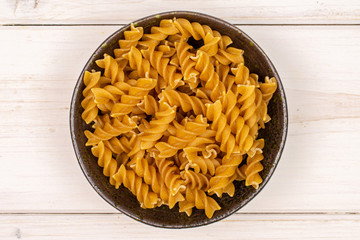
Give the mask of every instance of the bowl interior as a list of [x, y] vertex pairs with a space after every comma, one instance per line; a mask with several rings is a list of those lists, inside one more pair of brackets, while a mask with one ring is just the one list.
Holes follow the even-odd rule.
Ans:
[[278, 88], [269, 104], [268, 111], [272, 119], [259, 133], [259, 137], [265, 138], [264, 158], [262, 162], [264, 169], [260, 174], [264, 181], [257, 190], [251, 187], [245, 187], [244, 182], [235, 182], [236, 190], [234, 197], [230, 197], [225, 194], [222, 198], [214, 197], [221, 207], [221, 210], [215, 212], [213, 218], [208, 219], [203, 211], [194, 209], [190, 218], [184, 213], [179, 213], [177, 205], [171, 210], [166, 206], [150, 209], [142, 209], [133, 194], [122, 186], [118, 190], [109, 184], [108, 178], [103, 175], [102, 170], [97, 164], [97, 160], [91, 153], [90, 147], [85, 147], [86, 140], [83, 131], [91, 128], [81, 118], [82, 109], [81, 104], [82, 98], [82, 91], [85, 87], [82, 80], [84, 72], [92, 69], [100, 70], [94, 61], [103, 57], [104, 53], [113, 55], [113, 49], [118, 47], [118, 40], [123, 38], [123, 32], [129, 29], [129, 25], [121, 28], [104, 41], [91, 57], [84, 68], [75, 87], [70, 112], [70, 125], [73, 144], [80, 166], [86, 177], [97, 193], [111, 205], [132, 218], [154, 226], [170, 228], [179, 228], [200, 226], [217, 221], [237, 211], [252, 199], [265, 185], [271, 176], [280, 158], [284, 145], [287, 132], [287, 108], [284, 90], [276, 70], [271, 62], [259, 46], [241, 30], [222, 20], [203, 14], [191, 12], [167, 12], [146, 17], [134, 22], [136, 25], [144, 27], [144, 32], [149, 32], [151, 26], [158, 25], [161, 19], [174, 18], [186, 18], [191, 22], [195, 21], [208, 25], [222, 34], [230, 36], [233, 41], [233, 46], [244, 50], [245, 65], [253, 72], [258, 74], [261, 81], [265, 76], [276, 77], [278, 84]]

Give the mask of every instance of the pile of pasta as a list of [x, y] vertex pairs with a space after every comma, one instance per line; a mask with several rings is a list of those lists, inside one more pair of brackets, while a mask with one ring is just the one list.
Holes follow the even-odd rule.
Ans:
[[[171, 209], [178, 203], [179, 211], [191, 216], [193, 208], [203, 209], [207, 217], [211, 218], [220, 207], [212, 196], [234, 195], [235, 189], [233, 181], [245, 181], [245, 185], [257, 188], [262, 181], [259, 172], [263, 170], [262, 166], [264, 139], [258, 139], [258, 131], [271, 119], [267, 113], [267, 106], [277, 87], [276, 79], [267, 77], [262, 82], [258, 81], [258, 75], [249, 72], [248, 68], [244, 65], [243, 50], [231, 46], [232, 40], [207, 26], [181, 18], [161, 20], [160, 25], [151, 27], [150, 33], [144, 33], [143, 28], [131, 24], [131, 28], [124, 32], [124, 39], [119, 40], [119, 48], [115, 49], [113, 56], [105, 54], [103, 59], [96, 60], [96, 65], [104, 70], [85, 72], [83, 79], [85, 83], [82, 118], [88, 124], [92, 124], [93, 131], [84, 131], [88, 140], [85, 146], [91, 146], [92, 153], [98, 160], [98, 165], [103, 168], [103, 173], [117, 189], [121, 184], [135, 195], [143, 208], [152, 208], [165, 204]], [[192, 47], [191, 42], [196, 43], [199, 47]]]

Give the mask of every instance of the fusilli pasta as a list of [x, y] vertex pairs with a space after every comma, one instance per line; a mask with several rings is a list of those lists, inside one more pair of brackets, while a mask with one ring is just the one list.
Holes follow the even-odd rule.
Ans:
[[[87, 124], [92, 124], [93, 129], [83, 132], [87, 138], [86, 146], [90, 146], [99, 166], [103, 168], [103, 174], [108, 177], [110, 184], [118, 188], [122, 185], [133, 193], [143, 208], [152, 208], [165, 204], [171, 209], [178, 203], [180, 212], [184, 212], [190, 217], [194, 208], [204, 210], [207, 217], [211, 218], [220, 206], [211, 196], [223, 197], [225, 193], [232, 198], [236, 190], [233, 181], [244, 181], [245, 186], [259, 187], [262, 181], [260, 174], [263, 169], [261, 162], [264, 158], [263, 149], [265, 144], [264, 139], [258, 139], [258, 130], [265, 127], [265, 123], [270, 120], [267, 109], [270, 101], [278, 86], [275, 77], [265, 77], [263, 82], [245, 66], [244, 51], [231, 46], [231, 38], [205, 25], [180, 18], [161, 20], [159, 26], [152, 26], [149, 33], [133, 24], [124, 33], [124, 39], [119, 40], [119, 48], [114, 49], [114, 56], [106, 55], [95, 62], [103, 71], [85, 72], [83, 78], [85, 86], [83, 93], [84, 98], [81, 104], [84, 109], [82, 117]], [[200, 46], [192, 46], [194, 39]]]

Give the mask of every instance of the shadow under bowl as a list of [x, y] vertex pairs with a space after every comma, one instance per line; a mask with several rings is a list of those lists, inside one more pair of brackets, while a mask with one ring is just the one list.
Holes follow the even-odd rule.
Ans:
[[221, 198], [214, 197], [221, 207], [221, 210], [215, 212], [212, 218], [208, 219], [203, 210], [194, 209], [193, 214], [189, 217], [184, 213], [180, 213], [177, 206], [170, 210], [166, 205], [152, 209], [142, 209], [134, 195], [128, 190], [122, 186], [118, 189], [109, 184], [108, 178], [103, 175], [102, 170], [97, 163], [97, 159], [92, 155], [90, 147], [85, 147], [86, 139], [84, 131], [92, 128], [81, 119], [82, 110], [81, 103], [83, 99], [82, 92], [85, 86], [82, 80], [84, 72], [93, 70], [102, 71], [94, 62], [98, 59], [103, 58], [104, 52], [113, 56], [113, 50], [118, 47], [118, 40], [124, 38], [124, 31], [129, 29], [130, 25], [125, 26], [118, 30], [105, 40], [96, 50], [84, 67], [74, 89], [70, 111], [70, 128], [73, 145], [78, 161], [83, 172], [89, 182], [97, 193], [112, 206], [127, 215], [139, 221], [153, 226], [167, 228], [185, 228], [206, 225], [220, 220], [236, 212], [251, 200], [263, 189], [275, 170], [283, 150], [287, 134], [288, 118], [287, 105], [283, 86], [276, 70], [270, 60], [259, 46], [248, 36], [242, 31], [236, 27], [220, 19], [200, 13], [181, 11], [172, 11], [149, 16], [133, 22], [138, 26], [142, 26], [145, 33], [150, 31], [151, 26], [158, 25], [161, 19], [178, 18], [185, 18], [192, 22], [197, 22], [208, 25], [214, 30], [218, 31], [223, 35], [228, 35], [233, 41], [233, 46], [244, 50], [245, 62], [250, 71], [258, 74], [261, 80], [266, 76], [275, 77], [278, 83], [278, 88], [268, 106], [268, 112], [273, 120], [266, 124], [266, 128], [259, 131], [259, 137], [265, 138], [265, 147], [263, 151], [264, 158], [262, 162], [264, 169], [260, 174], [264, 182], [256, 189], [244, 186], [244, 181], [235, 183], [236, 190], [234, 196], [230, 197], [226, 194]]

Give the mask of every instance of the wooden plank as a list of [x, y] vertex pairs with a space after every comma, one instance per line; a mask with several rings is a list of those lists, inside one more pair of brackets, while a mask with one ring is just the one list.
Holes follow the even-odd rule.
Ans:
[[118, 214], [64, 214], [66, 215], [31, 214], [29, 215], [0, 215], [0, 237], [4, 240], [13, 239], [42, 240], [49, 239], [53, 240], [60, 239], [74, 239], [79, 240], [84, 239], [88, 240], [101, 238], [106, 239], [202, 239], [235, 239], [233, 240], [252, 239], [266, 240], [275, 239], [315, 239], [337, 239], [351, 240], [360, 238], [360, 215], [313, 215], [301, 214], [297, 215], [291, 214], [282, 215], [270, 214], [236, 214], [222, 221], [206, 226], [198, 228], [177, 230], [173, 229], [162, 229], [149, 226], [135, 221], [124, 215]]
[[[360, 189], [354, 185], [359, 179], [360, 125], [360, 109], [358, 103], [360, 99], [358, 57], [360, 53], [360, 29], [356, 26], [330, 26], [287, 27], [279, 26], [239, 26], [259, 43], [273, 61], [281, 76], [287, 93], [290, 118], [289, 135], [285, 150], [279, 166], [270, 182], [261, 194], [244, 208], [240, 212], [360, 212]], [[73, 88], [83, 66], [96, 47], [118, 27], [91, 27], [0, 27], [1, 44], [0, 49], [4, 57], [0, 59], [2, 70], [0, 74], [0, 127], [1, 131], [0, 146], [0, 213], [64, 212], [77, 213], [116, 212], [93, 191], [78, 167], [71, 144], [68, 123], [68, 112]]]
[[0, 2], [0, 23], [7, 24], [108, 24], [125, 24], [148, 15], [171, 10], [187, 10], [200, 12], [216, 16], [236, 24], [287, 24], [291, 23], [302, 24], [324, 23], [327, 24], [360, 24], [360, 2], [356, 0], [346, 0], [342, 1], [332, 0], [306, 0], [302, 1], [292, 0], [285, 1], [277, 0], [268, 1], [264, 0], [258, 1], [247, 0], [241, 1], [225, 0], [213, 0], [208, 2], [187, 0], [179, 1], [149, 0], [135, 1], [127, 0], [123, 1], [109, 0], [105, 1], [99, 0], [90, 1], [82, 0], [73, 1], [69, 0], [65, 0], [56, 2], [49, 0], [9, 0]]

